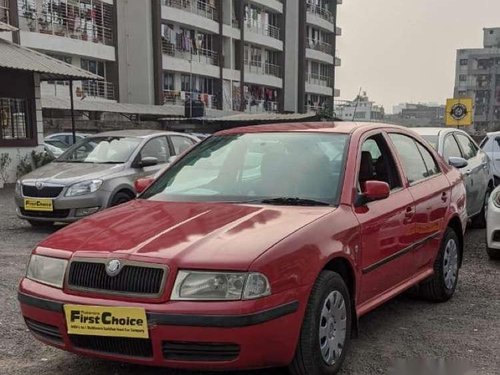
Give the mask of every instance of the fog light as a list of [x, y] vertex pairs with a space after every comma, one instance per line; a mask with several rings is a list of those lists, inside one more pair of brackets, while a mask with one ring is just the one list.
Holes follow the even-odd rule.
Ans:
[[100, 207], [93, 207], [89, 208], [85, 208], [77, 209], [75, 215], [75, 216], [80, 217], [88, 216], [93, 214], [99, 211]]

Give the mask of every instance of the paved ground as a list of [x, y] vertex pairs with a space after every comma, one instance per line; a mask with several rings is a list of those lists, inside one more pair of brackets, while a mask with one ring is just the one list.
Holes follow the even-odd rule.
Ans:
[[[467, 235], [465, 262], [455, 298], [449, 303], [436, 305], [402, 296], [362, 318], [360, 337], [353, 341], [342, 375], [363, 375], [386, 374], [392, 362], [399, 358], [409, 359], [424, 358], [468, 361], [478, 375], [500, 375], [500, 262], [490, 262], [485, 254], [484, 231], [470, 231]], [[48, 235], [47, 231], [35, 230], [15, 217], [11, 190], [0, 190], [0, 374], [18, 375], [25, 374], [50, 375], [65, 374], [99, 375], [120, 374], [182, 374], [178, 372], [119, 364], [79, 357], [46, 346], [34, 340], [26, 329], [19, 312], [16, 296], [17, 283], [23, 275], [31, 248]], [[250, 373], [254, 375], [285, 375], [285, 370], [271, 370]], [[194, 375], [183, 371], [182, 375]]]

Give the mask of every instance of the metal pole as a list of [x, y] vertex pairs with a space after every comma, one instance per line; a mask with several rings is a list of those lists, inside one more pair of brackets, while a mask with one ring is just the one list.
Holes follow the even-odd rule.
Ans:
[[193, 117], [193, 81], [193, 72], [192, 74], [193, 58], [192, 48], [191, 46], [191, 50], [190, 69], [190, 119], [194, 118]]
[[72, 130], [73, 144], [76, 143], [76, 136], [75, 117], [74, 101], [73, 84], [73, 80], [71, 80], [69, 81], [70, 93], [71, 113]]

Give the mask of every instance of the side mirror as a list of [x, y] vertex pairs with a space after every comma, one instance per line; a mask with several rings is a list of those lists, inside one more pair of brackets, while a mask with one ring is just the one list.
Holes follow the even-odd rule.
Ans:
[[463, 158], [459, 157], [450, 157], [448, 161], [448, 164], [458, 169], [464, 168], [468, 166], [468, 161]]
[[155, 181], [154, 178], [142, 178], [144, 179], [140, 179], [136, 180], [134, 184], [137, 194], [141, 194], [143, 192]]
[[387, 183], [379, 181], [366, 181], [364, 184], [364, 190], [362, 196], [363, 204], [374, 201], [383, 200], [390, 196], [390, 187]]
[[159, 160], [157, 158], [153, 157], [145, 157], [141, 159], [138, 164], [140, 168], [155, 166], [159, 164]]

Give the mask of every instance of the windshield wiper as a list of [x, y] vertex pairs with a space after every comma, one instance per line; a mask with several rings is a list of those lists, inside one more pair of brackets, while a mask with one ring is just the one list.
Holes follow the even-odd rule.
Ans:
[[293, 206], [330, 206], [330, 203], [325, 202], [316, 200], [299, 198], [287, 197], [281, 197], [279, 198], [265, 199], [260, 202], [266, 204], [274, 205]]

